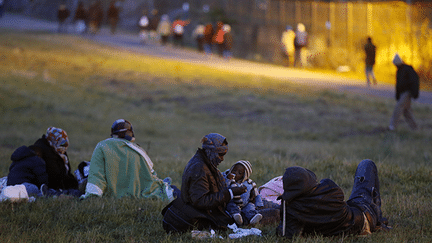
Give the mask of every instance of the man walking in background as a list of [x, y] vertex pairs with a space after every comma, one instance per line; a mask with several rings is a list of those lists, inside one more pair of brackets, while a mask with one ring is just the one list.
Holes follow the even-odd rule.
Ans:
[[284, 66], [290, 66], [291, 63], [290, 58], [291, 60], [294, 55], [294, 51], [295, 49], [294, 47], [295, 33], [291, 26], [287, 25], [289, 26], [286, 26], [286, 30], [282, 33], [281, 41], [282, 45], [282, 53], [284, 61]]
[[299, 67], [297, 66], [303, 67], [304, 65], [302, 58], [302, 49], [307, 46], [308, 40], [308, 34], [306, 31], [305, 25], [301, 23], [300, 22], [297, 26], [297, 30], [295, 33], [295, 37], [294, 42], [295, 52], [294, 67]]
[[364, 47], [364, 48], [366, 55], [365, 63], [366, 65], [365, 69], [367, 84], [369, 88], [370, 84], [370, 77], [372, 77], [373, 83], [375, 85], [377, 84], [377, 80], [376, 79], [373, 71], [373, 67], [375, 63], [376, 49], [376, 47], [372, 42], [371, 36], [367, 38], [367, 42]]
[[57, 16], [59, 22], [58, 31], [60, 33], [68, 32], [67, 31], [66, 20], [69, 16], [70, 15], [70, 11], [67, 8], [65, 4], [61, 4], [58, 11]]
[[116, 1], [111, 1], [110, 4], [107, 14], [109, 23], [110, 24], [110, 28], [111, 34], [115, 34], [117, 26], [117, 24], [119, 20], [119, 9], [116, 7], [115, 2]]
[[395, 130], [398, 124], [399, 117], [402, 113], [411, 129], [415, 130], [417, 129], [417, 125], [412, 114], [411, 107], [411, 98], [417, 99], [419, 94], [419, 77], [413, 67], [404, 63], [398, 54], [396, 54], [393, 60], [393, 64], [397, 66], [396, 83], [396, 97], [397, 103], [392, 115], [389, 127], [390, 130]]

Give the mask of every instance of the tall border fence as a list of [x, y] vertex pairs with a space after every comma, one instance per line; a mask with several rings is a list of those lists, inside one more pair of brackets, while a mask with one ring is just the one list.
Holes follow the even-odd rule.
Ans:
[[395, 53], [399, 53], [406, 62], [411, 64], [418, 68], [431, 71], [432, 59], [432, 31], [431, 26], [432, 4], [421, 4], [409, 5], [403, 2], [333, 2], [305, 1], [287, 1], [230, 0], [225, 0], [222, 5], [228, 16], [235, 18], [234, 32], [236, 49], [235, 54], [239, 56], [248, 57], [254, 56], [273, 62], [281, 62], [281, 46], [280, 42], [281, 34], [287, 25], [294, 27], [299, 23], [304, 23], [309, 35], [309, 44], [306, 58], [309, 65], [318, 67], [335, 68], [342, 66], [348, 66], [355, 70], [364, 70], [364, 52], [363, 47], [369, 35], [377, 47], [377, 66], [389, 66]]
[[[372, 38], [377, 47], [377, 58], [376, 67], [384, 69], [392, 65], [391, 61], [395, 53], [399, 53], [406, 62], [413, 65], [420, 72], [422, 77], [427, 80], [432, 80], [432, 3], [407, 4], [401, 1], [381, 1], [367, 2], [345, 1], [341, 2], [335, 1], [253, 0], [120, 0], [124, 7], [120, 17], [123, 27], [135, 26], [144, 6], [152, 6], [159, 9], [161, 14], [171, 12], [177, 13], [183, 4], [188, 3], [188, 13], [182, 13], [180, 17], [190, 19], [191, 23], [186, 29], [185, 42], [193, 46], [194, 42], [190, 34], [195, 26], [199, 23], [213, 22], [222, 16], [231, 24], [234, 41], [233, 51], [235, 56], [245, 58], [277, 63], [281, 63], [282, 59], [281, 44], [280, 40], [283, 30], [289, 25], [295, 28], [298, 23], [304, 23], [309, 36], [309, 44], [305, 53], [305, 59], [310, 67], [330, 68], [334, 69], [341, 66], [347, 66], [356, 71], [364, 71], [364, 53], [363, 46], [368, 36]], [[23, 7], [23, 12], [33, 16], [40, 12], [45, 18], [49, 17], [55, 20], [55, 11], [48, 10], [48, 6], [53, 5], [54, 0], [17, 0], [8, 3], [17, 8]], [[73, 10], [78, 0], [64, 0]], [[112, 0], [102, 0], [106, 5]], [[215, 15], [215, 11], [224, 13]]]

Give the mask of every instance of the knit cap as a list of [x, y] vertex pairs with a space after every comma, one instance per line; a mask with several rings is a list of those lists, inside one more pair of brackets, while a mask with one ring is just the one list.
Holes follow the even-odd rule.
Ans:
[[241, 161], [237, 161], [230, 169], [229, 173], [231, 173], [233, 169], [236, 166], [234, 165], [240, 164], [244, 166], [245, 168], [245, 175], [242, 181], [242, 182], [246, 180], [251, 176], [252, 172], [252, 167], [250, 162], [245, 160], [239, 160]]

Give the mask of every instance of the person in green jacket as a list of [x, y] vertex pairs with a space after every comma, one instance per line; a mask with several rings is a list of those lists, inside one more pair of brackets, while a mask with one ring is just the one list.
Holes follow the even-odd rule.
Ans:
[[177, 188], [171, 185], [171, 178], [166, 178], [163, 180], [158, 178], [156, 173], [153, 168], [153, 163], [145, 151], [133, 141], [135, 140], [132, 125], [129, 121], [122, 119], [118, 119], [113, 124], [111, 128], [111, 138], [106, 139], [98, 143], [94, 151], [91, 159], [88, 180], [83, 198], [93, 195], [100, 196], [108, 196], [118, 198], [126, 197], [145, 198], [159, 198], [163, 200], [170, 201], [174, 200]]

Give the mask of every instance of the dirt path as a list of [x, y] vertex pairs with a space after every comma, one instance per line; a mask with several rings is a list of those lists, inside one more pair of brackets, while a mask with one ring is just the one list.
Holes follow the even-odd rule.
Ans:
[[[192, 50], [175, 48], [168, 46], [163, 46], [152, 44], [143, 45], [140, 41], [138, 35], [123, 31], [119, 31], [116, 35], [111, 35], [107, 28], [103, 28], [100, 33], [94, 36], [86, 35], [82, 37], [112, 46], [124, 48], [134, 52], [149, 55], [191, 63], [204, 65], [219, 69], [223, 71], [232, 71], [247, 74], [258, 75], [314, 86], [318, 86], [329, 89], [374, 96], [394, 99], [394, 85], [384, 84], [378, 84], [377, 86], [367, 87], [364, 80], [350, 79], [336, 75], [322, 73], [300, 69], [288, 68], [275, 65], [258, 63], [239, 59], [225, 60], [214, 55], [210, 57]], [[13, 29], [20, 31], [40, 31], [57, 32], [57, 23], [29, 18], [24, 16], [7, 13], [0, 20], [0, 28]], [[432, 92], [420, 91], [420, 97], [413, 103], [432, 104]], [[69, 32], [73, 34], [73, 26], [69, 25]]]

